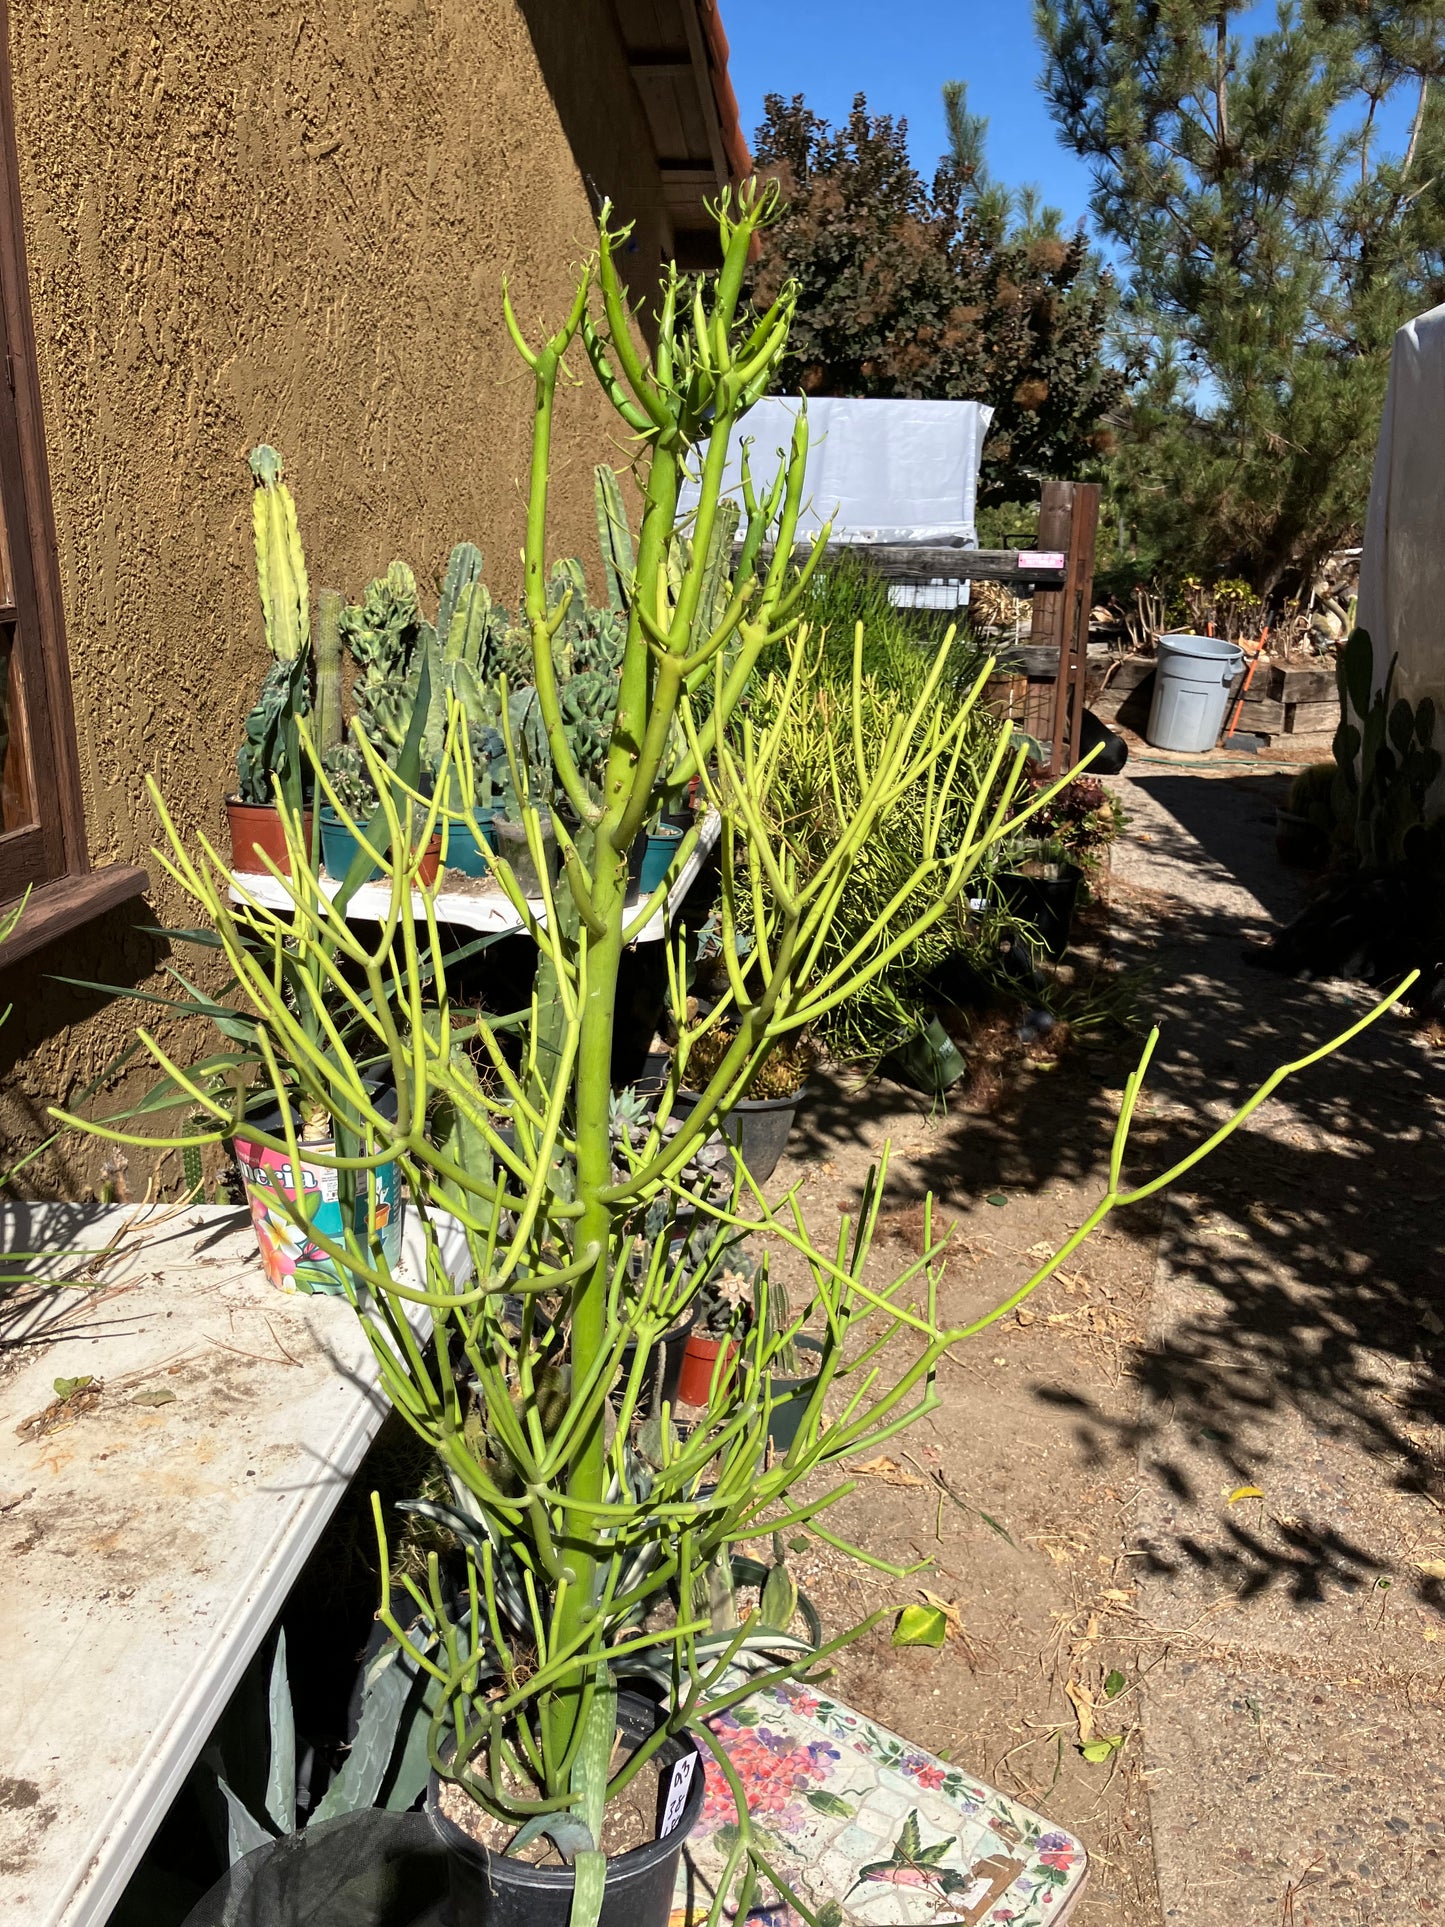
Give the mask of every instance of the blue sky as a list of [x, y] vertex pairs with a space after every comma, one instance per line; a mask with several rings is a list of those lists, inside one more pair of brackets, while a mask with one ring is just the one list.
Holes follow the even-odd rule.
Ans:
[[[970, 108], [989, 116], [988, 155], [994, 177], [1013, 187], [1037, 182], [1047, 201], [1063, 209], [1066, 229], [1087, 215], [1091, 181], [1086, 165], [1063, 148], [1037, 83], [1042, 64], [1029, 0], [720, 0], [720, 10], [731, 45], [731, 72], [749, 140], [761, 117], [765, 92], [803, 93], [813, 109], [835, 124], [846, 115], [855, 92], [865, 91], [871, 111], [907, 116], [913, 160], [928, 178], [945, 145], [941, 99], [942, 82], [954, 78], [968, 82]], [[1412, 102], [1396, 96], [1380, 119], [1388, 136], [1402, 143]], [[1236, 19], [1243, 33], [1274, 25], [1274, 0], [1263, 0]]]

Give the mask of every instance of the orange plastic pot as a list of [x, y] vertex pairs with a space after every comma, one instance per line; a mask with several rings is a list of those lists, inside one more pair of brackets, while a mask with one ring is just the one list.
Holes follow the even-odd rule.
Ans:
[[[283, 875], [290, 875], [290, 859], [280, 813], [274, 804], [257, 805], [245, 803], [236, 798], [225, 798], [230, 837], [232, 869], [239, 874], [267, 874], [262, 856], [269, 858]], [[313, 813], [307, 809], [302, 816], [303, 834], [307, 848], [312, 845]]]
[[726, 1386], [731, 1376], [738, 1349], [734, 1341], [724, 1338], [710, 1338], [694, 1333], [688, 1339], [678, 1380], [677, 1395], [680, 1402], [696, 1406], [708, 1405], [718, 1356], [725, 1344], [728, 1349], [728, 1359], [721, 1375], [720, 1390]]

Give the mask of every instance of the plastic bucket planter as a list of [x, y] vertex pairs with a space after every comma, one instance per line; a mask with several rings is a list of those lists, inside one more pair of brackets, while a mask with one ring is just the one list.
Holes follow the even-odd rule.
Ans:
[[[290, 859], [279, 811], [274, 804], [247, 804], [236, 798], [226, 798], [225, 802], [231, 845], [233, 872], [245, 875], [268, 875], [261, 857], [269, 857], [283, 875], [290, 875]], [[313, 817], [310, 809], [303, 811], [302, 830], [306, 846], [310, 849], [313, 833]]]
[[1188, 635], [1161, 635], [1154, 690], [1145, 734], [1151, 746], [1177, 751], [1198, 752], [1213, 749], [1223, 725], [1230, 688], [1244, 661], [1244, 652], [1237, 644], [1217, 638]]
[[[339, 1243], [344, 1235], [338, 1171], [307, 1160], [307, 1150], [330, 1156], [335, 1148], [332, 1140], [300, 1148], [301, 1189], [298, 1194], [291, 1158], [249, 1138], [243, 1128], [233, 1138], [233, 1149], [251, 1211], [266, 1279], [274, 1286], [286, 1292], [346, 1295], [338, 1266], [278, 1207], [277, 1196], [303, 1204], [305, 1218], [324, 1236]], [[394, 1267], [400, 1259], [402, 1235], [401, 1183], [396, 1164], [385, 1164], [375, 1174], [377, 1228], [387, 1264]], [[281, 1110], [273, 1103], [254, 1112], [249, 1121], [268, 1137], [284, 1137]], [[366, 1237], [368, 1206], [363, 1174], [359, 1174], [353, 1221], [359, 1236]], [[396, 1093], [390, 1090], [377, 1101], [384, 1115], [396, 1117]]]
[[[335, 811], [325, 806], [321, 812], [321, 839], [324, 867], [328, 875], [338, 881], [343, 881], [361, 847], [357, 838]], [[434, 837], [418, 865], [417, 880], [422, 887], [429, 888], [435, 884], [440, 860], [440, 837]], [[374, 881], [382, 875], [381, 866], [373, 866], [364, 881]]]
[[[541, 1867], [493, 1853], [462, 1830], [441, 1811], [439, 1778], [433, 1773], [427, 1796], [427, 1813], [449, 1859], [450, 1927], [569, 1927], [575, 1877], [569, 1868]], [[657, 1838], [609, 1860], [598, 1927], [668, 1927], [681, 1850], [701, 1815], [704, 1797], [704, 1765], [695, 1741], [684, 1733], [665, 1742], [654, 1756], [659, 1768], [660, 1805], [659, 1830], [669, 1818], [672, 1824]], [[656, 1729], [659, 1709], [640, 1695], [625, 1691], [618, 1694], [618, 1727], [632, 1751]]]

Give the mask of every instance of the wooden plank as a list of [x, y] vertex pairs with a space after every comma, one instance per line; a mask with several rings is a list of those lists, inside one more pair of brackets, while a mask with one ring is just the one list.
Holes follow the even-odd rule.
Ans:
[[[1045, 483], [1042, 500], [1048, 503], [1051, 491], [1057, 490], [1061, 500], [1066, 498], [1069, 523], [1067, 539], [1067, 575], [1058, 618], [1060, 642], [1059, 669], [1056, 683], [1051, 770], [1058, 775], [1079, 761], [1081, 727], [1086, 687], [1089, 612], [1092, 598], [1100, 487], [1097, 483]], [[1041, 505], [1040, 538], [1043, 542], [1044, 518]], [[1050, 537], [1050, 546], [1058, 546]]]
[[[1067, 557], [1056, 567], [1044, 567], [1041, 562], [1024, 566], [1019, 557], [1039, 552], [969, 549], [960, 538], [957, 542], [906, 544], [863, 542], [829, 542], [824, 549], [824, 561], [837, 561], [855, 555], [891, 579], [902, 582], [927, 583], [936, 580], [998, 581], [1015, 586], [1061, 589], [1065, 578]], [[794, 546], [800, 560], [811, 545], [801, 541]], [[763, 557], [771, 556], [771, 548], [764, 544]]]
[[1333, 671], [1309, 667], [1275, 665], [1271, 669], [1268, 681], [1268, 694], [1288, 703], [1330, 702], [1338, 705], [1337, 685]]
[[47, 883], [33, 890], [17, 928], [0, 948], [0, 970], [83, 924], [129, 900], [144, 895], [151, 881], [145, 869], [133, 866], [113, 865]]

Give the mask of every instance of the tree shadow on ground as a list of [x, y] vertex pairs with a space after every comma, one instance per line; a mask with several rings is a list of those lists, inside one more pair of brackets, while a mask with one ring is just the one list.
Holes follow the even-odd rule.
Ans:
[[[1300, 1604], [1372, 1585], [1393, 1563], [1364, 1532], [1323, 1516], [1271, 1520], [1267, 1530], [1217, 1509], [1219, 1488], [1253, 1484], [1266, 1422], [1273, 1450], [1292, 1437], [1348, 1457], [1367, 1489], [1426, 1496], [1445, 1520], [1445, 1311], [1445, 1214], [1438, 1209], [1443, 1067], [1408, 1023], [1390, 1014], [1340, 1052], [1294, 1078], [1175, 1190], [1166, 1230], [1170, 1315], [1133, 1361], [1141, 1392], [1137, 1418], [1121, 1424], [1075, 1384], [1038, 1384], [1039, 1400], [1077, 1411], [1079, 1444], [1103, 1464], [1107, 1444], [1141, 1452], [1176, 1514], [1141, 1552], [1161, 1572], [1201, 1571], [1244, 1598], [1276, 1586]], [[1113, 900], [1119, 954], [1157, 965], [1143, 1013], [1162, 1033], [1124, 1168], [1127, 1182], [1152, 1177], [1205, 1138], [1280, 1064], [1303, 1055], [1362, 1016], [1374, 1000], [1356, 985], [1295, 983], [1249, 966], [1246, 940], [1297, 909], [1305, 890], [1274, 856], [1272, 780], [1171, 775], [1141, 779], [1135, 834], [1143, 827], [1150, 853], [1147, 888], [1122, 882]], [[1102, 1181], [1122, 1086], [1143, 1039], [1073, 1054], [1054, 1073], [1025, 1076], [1006, 1112], [951, 1116], [894, 1182], [905, 1202], [931, 1190], [966, 1203], [999, 1188], [1045, 1192], [1057, 1179]], [[808, 1128], [837, 1142], [898, 1107], [896, 1091], [823, 1099]], [[1419, 1600], [1445, 1609], [1441, 1581], [1411, 1573]]]

